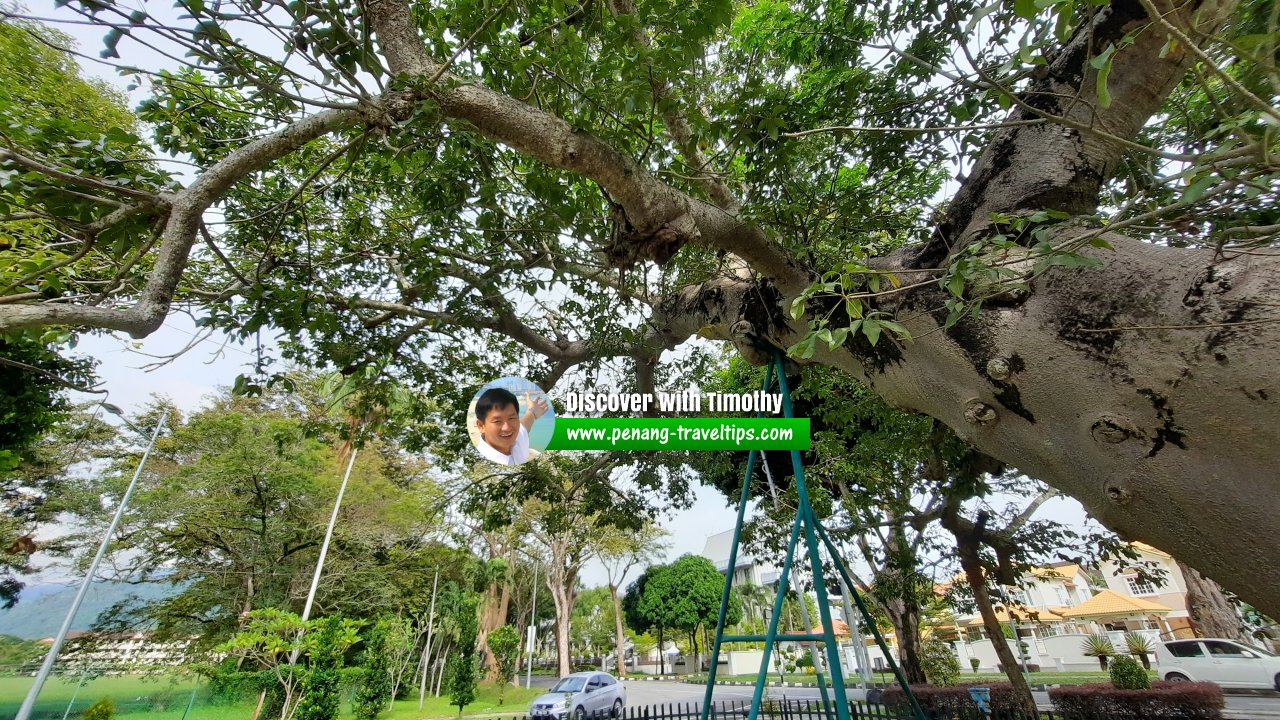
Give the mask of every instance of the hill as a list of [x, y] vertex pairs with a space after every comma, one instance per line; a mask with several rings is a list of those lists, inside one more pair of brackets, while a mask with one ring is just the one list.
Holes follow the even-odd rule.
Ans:
[[[25, 639], [37, 639], [54, 636], [60, 626], [74, 598], [78, 586], [61, 584], [33, 584], [23, 589], [16, 606], [7, 610], [0, 609], [0, 634], [6, 634]], [[152, 583], [135, 585], [111, 582], [97, 582], [91, 585], [72, 626], [72, 630], [88, 630], [100, 613], [115, 603], [135, 594], [145, 600], [159, 599], [175, 593], [172, 586]]]

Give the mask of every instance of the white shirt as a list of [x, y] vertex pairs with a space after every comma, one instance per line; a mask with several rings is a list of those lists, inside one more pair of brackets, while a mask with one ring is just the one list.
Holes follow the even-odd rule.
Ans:
[[491, 461], [503, 465], [518, 465], [528, 460], [530, 443], [528, 433], [522, 423], [518, 429], [517, 437], [510, 454], [505, 454], [488, 444], [482, 433], [476, 446], [482, 456]]

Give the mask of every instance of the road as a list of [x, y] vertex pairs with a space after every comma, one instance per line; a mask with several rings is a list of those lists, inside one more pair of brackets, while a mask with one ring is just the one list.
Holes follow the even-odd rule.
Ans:
[[[687, 703], [700, 705], [704, 698], [705, 686], [677, 682], [628, 680], [624, 683], [627, 689], [628, 705], [632, 707], [670, 703]], [[1280, 695], [1264, 696], [1226, 695], [1227, 715], [1237, 718], [1280, 718]], [[747, 686], [731, 686], [717, 685], [713, 697], [714, 702], [749, 702], [754, 688]], [[766, 688], [771, 698], [818, 698], [819, 694], [816, 688]], [[1038, 703], [1045, 707], [1051, 705], [1047, 693], [1037, 692], [1035, 696]], [[848, 689], [850, 699], [861, 700], [863, 696], [860, 690]]]

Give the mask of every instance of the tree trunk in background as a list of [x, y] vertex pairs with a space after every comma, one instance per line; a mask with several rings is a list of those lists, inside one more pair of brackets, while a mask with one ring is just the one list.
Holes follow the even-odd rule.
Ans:
[[1205, 577], [1192, 567], [1179, 560], [1177, 564], [1186, 582], [1188, 609], [1202, 637], [1226, 638], [1249, 642], [1250, 638], [1233, 605], [1218, 584]]
[[[957, 535], [957, 546], [960, 562], [982, 618], [984, 628], [1016, 695], [1020, 697], [1023, 705], [1031, 712], [1035, 712], [1036, 704], [1027, 681], [1021, 670], [1021, 663], [1009, 647], [1000, 623], [990, 600], [976, 538]], [[1015, 632], [1014, 642], [1021, 642]]]
[[626, 673], [625, 658], [625, 643], [626, 639], [621, 604], [621, 599], [618, 586], [610, 584], [609, 588], [615, 616], [615, 637], [616, 671], [619, 678], [624, 677]]

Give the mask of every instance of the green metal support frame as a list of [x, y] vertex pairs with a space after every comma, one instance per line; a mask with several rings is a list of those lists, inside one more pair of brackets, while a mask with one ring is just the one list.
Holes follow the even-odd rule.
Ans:
[[[750, 495], [750, 483], [759, 450], [749, 450], [722, 595], [700, 720], [709, 719], [722, 642], [763, 641], [765, 645], [747, 720], [756, 720], [759, 714], [773, 648], [778, 639], [778, 626], [798, 542], [803, 528], [807, 556], [816, 593], [822, 633], [811, 632], [782, 638], [823, 642], [836, 701], [833, 709], [821, 672], [816, 675], [826, 717], [836, 720], [850, 720], [850, 710], [819, 550], [823, 545], [849, 588], [858, 609], [899, 684], [906, 694], [916, 719], [925, 720], [925, 715], [901, 673], [856, 587], [842, 557], [818, 520], [810, 502], [799, 450], [790, 451], [797, 492], [798, 506], [787, 547], [767, 629], [765, 635], [725, 635], [725, 622], [747, 505]], [[792, 418], [794, 414], [781, 354], [776, 352], [766, 371], [762, 390], [769, 391], [776, 372], [785, 417]]]

